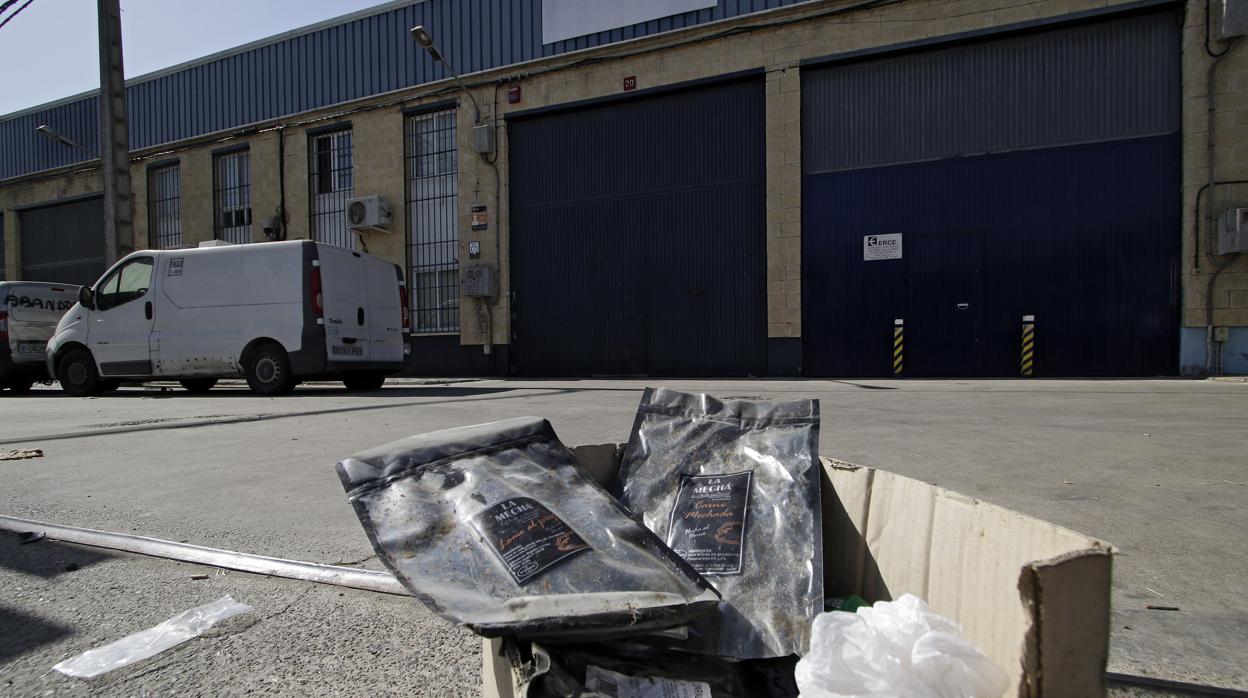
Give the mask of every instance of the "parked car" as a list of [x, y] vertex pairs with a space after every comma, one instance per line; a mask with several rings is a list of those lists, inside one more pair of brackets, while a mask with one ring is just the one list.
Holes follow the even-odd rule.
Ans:
[[193, 249], [140, 251], [129, 255], [110, 268], [92, 288], [84, 288], [48, 343], [47, 366], [70, 395], [87, 396], [115, 387], [120, 380], [175, 379], [192, 392], [208, 392], [220, 378], [244, 376], [253, 392], [272, 396], [290, 391], [300, 379], [340, 378], [349, 390], [379, 389], [388, 374], [400, 371], [408, 348], [404, 338], [410, 319], [402, 271], [398, 266], [371, 255], [309, 241], [288, 241], [247, 245], [212, 245]]
[[25, 393], [36, 382], [52, 380], [53, 376], [47, 372], [45, 359], [46, 345], [55, 332], [59, 320], [74, 304], [78, 296], [79, 286], [28, 281], [0, 282], [0, 389], [7, 389], [14, 393]]

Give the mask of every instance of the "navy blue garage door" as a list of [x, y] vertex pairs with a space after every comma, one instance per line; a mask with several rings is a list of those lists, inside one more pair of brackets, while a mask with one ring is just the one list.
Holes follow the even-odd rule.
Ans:
[[519, 118], [509, 121], [513, 373], [520, 375], [761, 375], [766, 369], [764, 88], [760, 78]]
[[[893, 374], [893, 321], [904, 320], [904, 376], [1018, 376], [1023, 315], [1036, 316], [1036, 373], [1051, 376], [1169, 375], [1177, 370], [1178, 260], [1180, 249], [1179, 22], [1169, 12], [805, 71], [803, 89], [804, 368], [809, 376], [885, 376]], [[900, 254], [868, 254], [867, 237], [900, 236]]]

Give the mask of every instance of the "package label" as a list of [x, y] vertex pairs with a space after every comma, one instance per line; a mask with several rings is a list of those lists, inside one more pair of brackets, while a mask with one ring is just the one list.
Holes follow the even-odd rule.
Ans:
[[504, 564], [517, 584], [522, 586], [545, 570], [591, 547], [561, 519], [535, 500], [527, 497], [516, 497], [501, 501], [481, 511], [473, 517], [473, 524]]
[[586, 668], [586, 689], [611, 698], [713, 698], [708, 683], [652, 677], [632, 677], [591, 665]]
[[743, 545], [753, 472], [747, 471], [741, 473], [705, 476], [683, 476], [671, 514], [667, 544], [702, 575], [733, 575], [742, 572]]

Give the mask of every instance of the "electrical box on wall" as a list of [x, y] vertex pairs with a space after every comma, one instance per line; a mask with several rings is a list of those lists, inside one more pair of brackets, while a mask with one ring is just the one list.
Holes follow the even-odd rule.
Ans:
[[485, 124], [474, 126], [473, 131], [473, 151], [478, 154], [488, 155], [494, 152], [495, 147], [494, 143], [495, 137], [494, 127], [492, 123]]
[[389, 206], [382, 197], [374, 195], [351, 199], [347, 203], [347, 217], [350, 229], [360, 231], [373, 231], [390, 232], [391, 222], [391, 211]]
[[1215, 37], [1219, 40], [1225, 40], [1248, 34], [1248, 0], [1217, 0], [1213, 10], [1216, 18]]
[[492, 267], [482, 265], [466, 267], [463, 271], [462, 286], [462, 296], [468, 298], [486, 298], [495, 296], [493, 273]]
[[1229, 208], [1220, 216], [1219, 221], [1218, 254], [1227, 254], [1248, 251], [1248, 208]]

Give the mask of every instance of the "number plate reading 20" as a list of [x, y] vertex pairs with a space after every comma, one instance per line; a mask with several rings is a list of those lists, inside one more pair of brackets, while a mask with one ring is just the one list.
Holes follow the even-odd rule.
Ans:
[[361, 346], [353, 345], [331, 345], [331, 352], [333, 355], [352, 356], [363, 356], [363, 349]]

